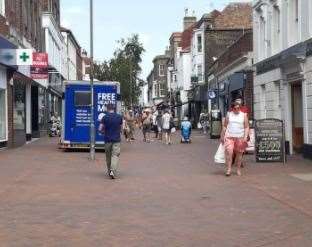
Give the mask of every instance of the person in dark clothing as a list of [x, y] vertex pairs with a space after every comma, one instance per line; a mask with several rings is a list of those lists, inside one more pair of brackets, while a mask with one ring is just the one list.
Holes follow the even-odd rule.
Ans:
[[113, 179], [115, 178], [116, 174], [119, 164], [119, 160], [121, 149], [121, 129], [123, 122], [122, 115], [115, 113], [115, 109], [114, 105], [108, 105], [107, 108], [108, 111], [102, 119], [101, 121], [100, 130], [104, 135], [105, 146], [106, 160], [107, 168], [109, 176]]

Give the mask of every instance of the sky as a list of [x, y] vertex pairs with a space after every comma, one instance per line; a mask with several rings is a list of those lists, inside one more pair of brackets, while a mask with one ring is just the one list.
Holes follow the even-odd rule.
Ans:
[[[116, 0], [112, 1], [100, 0], [93, 0], [94, 10], [94, 58], [98, 61], [109, 60], [113, 55], [114, 50], [118, 46], [116, 42], [122, 38], [130, 37], [133, 34], [139, 34], [140, 39], [146, 51], [143, 57], [141, 78], [145, 80], [153, 66], [152, 61], [155, 56], [163, 54], [165, 50], [169, 45], [169, 39], [172, 32], [180, 32], [183, 28], [183, 18], [185, 15], [185, 9], [188, 8], [191, 15], [194, 12], [199, 20], [203, 14], [208, 13], [214, 9], [222, 10], [231, 0], [153, 0]], [[88, 51], [90, 46], [89, 37], [89, 0], [60, 0], [61, 4], [61, 25], [72, 30], [82, 48]], [[236, 0], [233, 2], [249, 2], [249, 0]]]

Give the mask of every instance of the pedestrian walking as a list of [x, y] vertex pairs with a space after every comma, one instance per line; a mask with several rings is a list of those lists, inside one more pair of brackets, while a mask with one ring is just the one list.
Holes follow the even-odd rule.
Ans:
[[[243, 99], [242, 98], [239, 98], [235, 99], [235, 102], [239, 103], [241, 105], [240, 110], [241, 112], [246, 113], [248, 119], [249, 121], [249, 115], [250, 111], [248, 107], [244, 105]], [[235, 164], [235, 161], [236, 157], [234, 152], [232, 164]], [[247, 141], [248, 143], [250, 140], [250, 129], [249, 131]], [[244, 166], [243, 162], [242, 164], [241, 162], [241, 168], [245, 167]], [[230, 110], [231, 111], [233, 111], [232, 107]]]
[[142, 124], [143, 140], [145, 142], [150, 142], [150, 136], [152, 121], [152, 116], [149, 110], [144, 110], [142, 117]]
[[172, 122], [173, 120], [171, 115], [168, 110], [167, 109], [162, 117], [162, 130], [164, 134], [165, 132], [165, 141], [167, 145], [171, 145], [171, 134]]
[[105, 148], [106, 157], [107, 171], [110, 177], [113, 179], [115, 178], [119, 164], [119, 160], [121, 149], [121, 129], [123, 122], [122, 116], [116, 113], [115, 114], [115, 109], [114, 105], [107, 105], [107, 114], [102, 118], [100, 126], [100, 131], [104, 134]]
[[129, 125], [128, 125], [126, 120], [124, 118], [123, 121], [123, 133], [125, 138], [127, 142], [131, 142], [130, 135], [130, 129]]
[[125, 121], [126, 119], [127, 124], [129, 127], [129, 136], [130, 140], [135, 140], [134, 136], [135, 128], [135, 119], [134, 114], [132, 110], [129, 110], [126, 114]]
[[158, 138], [158, 133], [157, 120], [158, 112], [159, 111], [155, 110], [152, 115], [152, 130], [153, 130], [155, 134], [155, 138]]
[[203, 134], [207, 134], [208, 126], [208, 114], [207, 114], [203, 112], [200, 114], [199, 121], [199, 122], [202, 128], [203, 132]]
[[241, 167], [243, 154], [247, 146], [247, 142], [249, 131], [249, 123], [248, 119], [247, 114], [241, 111], [241, 104], [237, 101], [233, 103], [232, 110], [228, 112], [226, 117], [224, 123], [223, 129], [221, 135], [221, 141], [225, 147], [225, 155], [226, 163], [227, 167], [226, 176], [230, 176], [232, 167], [233, 160], [233, 156], [235, 153], [235, 160], [237, 167], [237, 175], [241, 176]]
[[163, 115], [161, 110], [158, 110], [158, 113], [156, 118], [157, 130], [158, 136], [157, 136], [159, 140], [162, 140], [162, 117]]

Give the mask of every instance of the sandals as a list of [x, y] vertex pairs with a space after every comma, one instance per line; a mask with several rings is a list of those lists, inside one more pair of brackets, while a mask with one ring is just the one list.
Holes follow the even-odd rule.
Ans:
[[231, 169], [227, 169], [226, 174], [225, 172], [225, 176], [227, 176], [227, 177], [231, 176]]
[[241, 170], [239, 168], [237, 171], [237, 175], [240, 176], [242, 176]]

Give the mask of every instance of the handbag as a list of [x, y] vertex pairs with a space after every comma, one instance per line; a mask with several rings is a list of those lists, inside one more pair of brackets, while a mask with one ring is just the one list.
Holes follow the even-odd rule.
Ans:
[[174, 127], [172, 128], [171, 129], [171, 133], [175, 133], [176, 132], [176, 128]]
[[224, 144], [220, 143], [220, 144], [216, 153], [214, 157], [214, 159], [215, 163], [220, 164], [225, 164], [225, 149]]

